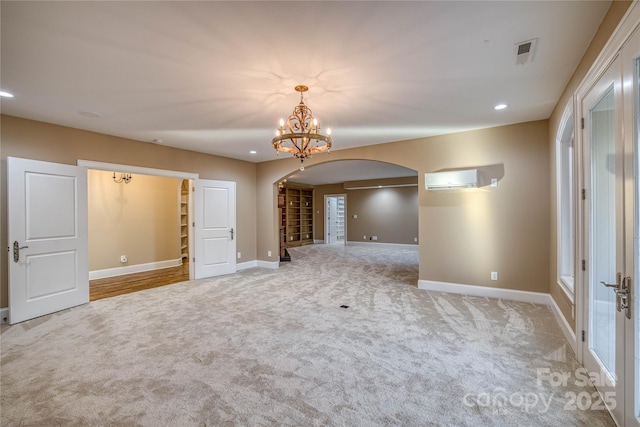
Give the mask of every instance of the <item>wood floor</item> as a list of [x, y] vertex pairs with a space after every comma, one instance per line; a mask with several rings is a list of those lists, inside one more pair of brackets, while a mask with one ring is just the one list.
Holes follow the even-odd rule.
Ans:
[[114, 296], [167, 285], [189, 280], [189, 263], [186, 258], [181, 266], [152, 271], [93, 280], [90, 281], [90, 299], [91, 301]]

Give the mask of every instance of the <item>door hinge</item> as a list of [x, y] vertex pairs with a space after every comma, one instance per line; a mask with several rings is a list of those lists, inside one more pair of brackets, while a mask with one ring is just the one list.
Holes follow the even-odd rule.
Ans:
[[192, 187], [192, 192], [195, 192], [195, 187]]
[[582, 260], [581, 263], [581, 267], [582, 271], [586, 271], [586, 260]]
[[581, 118], [581, 129], [584, 129], [585, 127], [585, 122], [584, 118]]
[[195, 222], [192, 222], [192, 227], [195, 227]]
[[585, 342], [585, 330], [582, 330], [581, 333], [581, 338], [582, 342]]
[[195, 257], [193, 257], [192, 260], [193, 263], [195, 263]]
[[586, 189], [582, 189], [581, 192], [581, 198], [582, 200], [586, 200]]

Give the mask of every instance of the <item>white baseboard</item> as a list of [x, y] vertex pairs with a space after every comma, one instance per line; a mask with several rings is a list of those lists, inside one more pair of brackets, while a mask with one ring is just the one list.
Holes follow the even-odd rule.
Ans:
[[136, 273], [155, 270], [166, 268], [175, 267], [182, 265], [182, 258], [168, 260], [127, 266], [108, 269], [89, 271], [89, 279], [92, 280], [123, 275]]
[[562, 330], [574, 353], [577, 355], [577, 344], [576, 335], [558, 306], [554, 299], [549, 294], [549, 306], [551, 310], [554, 314], [557, 322]]
[[379, 248], [396, 249], [406, 249], [418, 251], [420, 246], [417, 244], [406, 244], [384, 243], [379, 243], [372, 241], [358, 242], [360, 241], [347, 241], [346, 246], [366, 246], [370, 247], [374, 246]]
[[314, 244], [324, 244], [325, 242], [325, 240], [314, 240]]
[[258, 260], [257, 263], [257, 267], [272, 269], [278, 269], [279, 267], [279, 261], [274, 261], [274, 262]]
[[8, 323], [9, 313], [9, 309], [8, 307], [6, 308], [0, 308], [0, 323], [5, 324], [3, 323]]
[[418, 280], [418, 288], [428, 290], [483, 297], [495, 298], [548, 305], [550, 296], [548, 293], [542, 293], [490, 287], [478, 286], [423, 280]]
[[236, 264], [236, 270], [239, 271], [257, 267], [258, 265], [258, 261], [256, 260], [252, 260], [254, 261], [249, 261], [241, 263]]
[[553, 313], [560, 328], [574, 353], [576, 355], [577, 347], [576, 335], [550, 294], [489, 287], [458, 284], [452, 283], [423, 280], [418, 280], [418, 288], [428, 290], [482, 297], [496, 298], [547, 305]]

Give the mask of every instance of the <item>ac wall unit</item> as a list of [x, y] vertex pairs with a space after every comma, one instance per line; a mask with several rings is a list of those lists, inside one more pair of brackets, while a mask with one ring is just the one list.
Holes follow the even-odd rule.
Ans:
[[478, 169], [466, 169], [468, 170], [449, 171], [429, 173], [425, 173], [425, 188], [428, 190], [441, 190], [461, 188], [477, 188], [479, 185]]

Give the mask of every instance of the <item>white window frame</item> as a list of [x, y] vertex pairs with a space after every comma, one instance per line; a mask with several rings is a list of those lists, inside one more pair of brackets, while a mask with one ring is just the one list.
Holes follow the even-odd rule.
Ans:
[[573, 98], [565, 108], [556, 137], [556, 189], [557, 201], [556, 206], [557, 228], [557, 283], [572, 303], [574, 303], [576, 260], [576, 179], [574, 132], [575, 125], [573, 103]]

